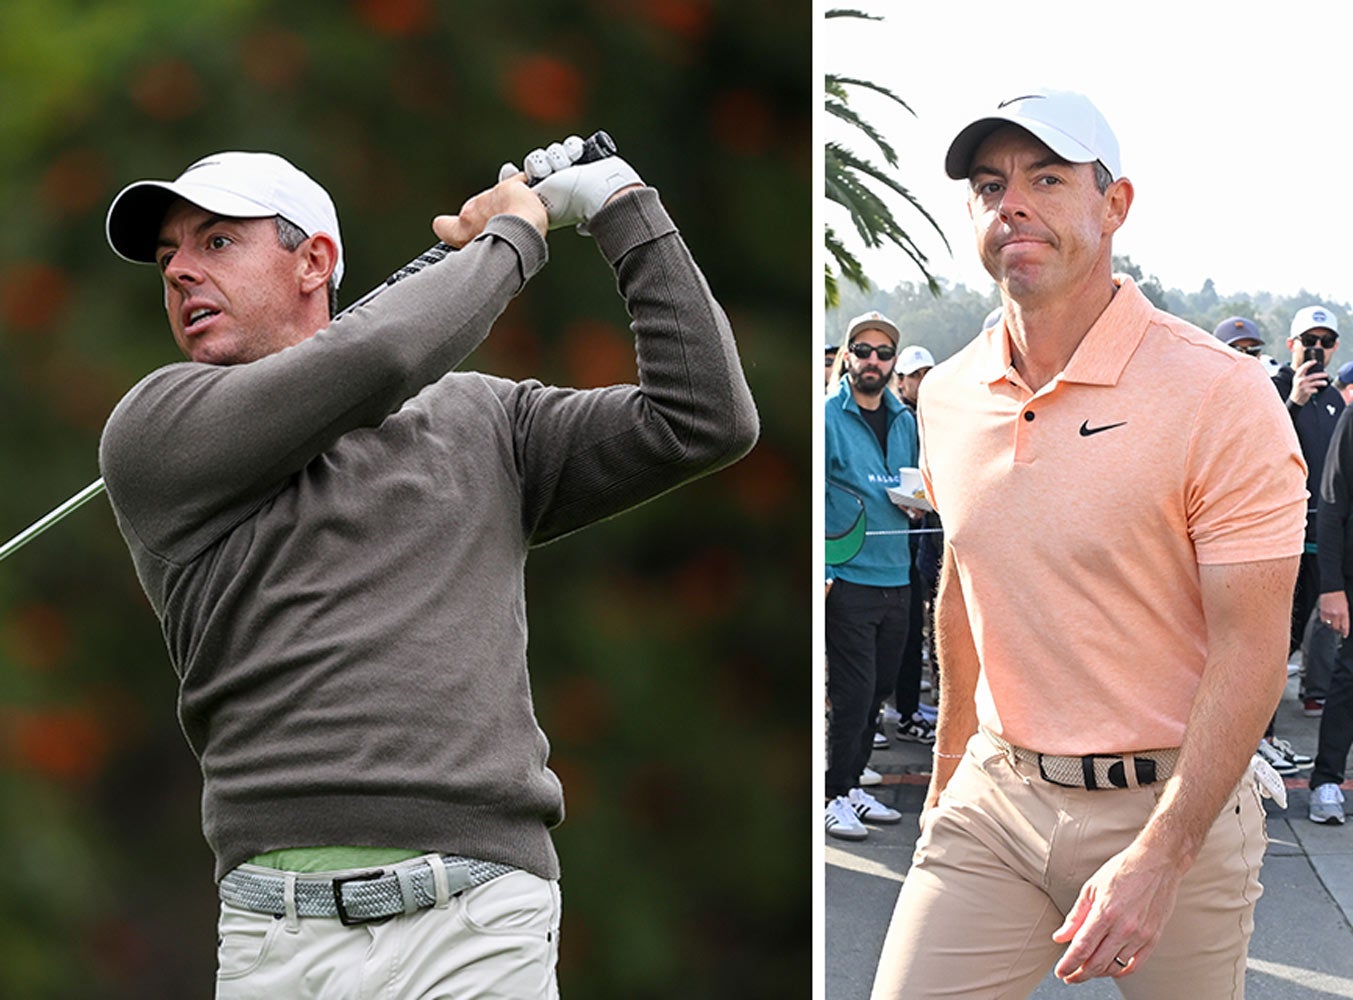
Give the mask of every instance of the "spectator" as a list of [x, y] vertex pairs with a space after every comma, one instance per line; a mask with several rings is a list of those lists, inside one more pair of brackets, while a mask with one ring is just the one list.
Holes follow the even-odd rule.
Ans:
[[931, 352], [922, 346], [912, 345], [902, 350], [897, 362], [897, 373], [899, 377], [899, 394], [903, 403], [914, 412], [917, 404], [917, 395], [922, 380], [934, 366], [935, 362]]
[[1334, 386], [1344, 399], [1346, 407], [1353, 399], [1353, 360], [1341, 366], [1338, 370], [1334, 382]]
[[927, 492], [944, 519], [947, 541], [935, 615], [943, 665], [934, 768], [916, 850], [899, 897], [874, 984], [874, 1000], [1028, 996], [1050, 968], [1066, 983], [1129, 976], [1128, 996], [1213, 998], [1239, 995], [1266, 840], [1252, 754], [1283, 687], [1290, 600], [1302, 543], [1304, 470], [1294, 433], [1261, 368], [1226, 350], [1207, 334], [1153, 307], [1130, 279], [1112, 274], [1112, 240], [1134, 201], [1112, 131], [1096, 108], [1079, 93], [1022, 90], [958, 133], [945, 157], [948, 176], [965, 181], [979, 252], [1004, 301], [1004, 321], [931, 371], [921, 388], [919, 411]]
[[[928, 511], [918, 525], [921, 530], [909, 536], [909, 549], [911, 558], [909, 620], [910, 626], [893, 695], [894, 704], [899, 716], [895, 737], [900, 741], [932, 744], [934, 740], [934, 723], [920, 712], [920, 695], [924, 687], [925, 641], [936, 574], [923, 572], [922, 552], [934, 552], [923, 546], [927, 532], [939, 530], [939, 517]], [[904, 405], [914, 413], [920, 385], [935, 363], [932, 353], [923, 346], [912, 345], [903, 349], [898, 358], [897, 371], [899, 395]], [[931, 662], [935, 663], [932, 643]]]
[[828, 568], [825, 620], [829, 703], [825, 829], [833, 837], [857, 840], [867, 837], [866, 822], [895, 823], [902, 817], [858, 786], [874, 744], [875, 724], [883, 700], [896, 681], [909, 628], [909, 518], [891, 503], [886, 491], [899, 483], [898, 469], [917, 465], [918, 449], [915, 417], [887, 388], [895, 366], [899, 333], [893, 322], [877, 312], [868, 312], [850, 321], [843, 342], [844, 370], [838, 391], [826, 399], [824, 421], [828, 513], [845, 493], [862, 500], [870, 533], [852, 560]]
[[[1316, 520], [1323, 468], [1335, 426], [1346, 402], [1331, 382], [1328, 366], [1338, 343], [1338, 321], [1333, 311], [1316, 304], [1299, 309], [1291, 321], [1287, 345], [1292, 361], [1280, 367], [1272, 382], [1286, 403], [1308, 468], [1308, 511], [1305, 547], [1294, 592], [1288, 657], [1303, 647], [1309, 619], [1315, 609], [1320, 588], [1320, 576], [1317, 558]], [[1281, 774], [1292, 775], [1313, 765], [1313, 757], [1295, 751], [1288, 742], [1275, 736], [1272, 719], [1257, 751]]]
[[1214, 331], [1214, 335], [1228, 346], [1244, 354], [1256, 357], [1261, 356], [1264, 343], [1254, 322], [1248, 318], [1238, 317], [1231, 317], [1218, 324]]
[[839, 345], [833, 341], [828, 341], [825, 346], [824, 357], [824, 388], [829, 392], [836, 375], [836, 367], [835, 363], [838, 355]]
[[1324, 467], [1317, 521], [1320, 588], [1318, 611], [1321, 621], [1340, 641], [1334, 658], [1320, 722], [1316, 757], [1310, 780], [1309, 820], [1319, 823], [1341, 824], [1345, 821], [1343, 784], [1348, 755], [1353, 741], [1353, 642], [1348, 641], [1350, 631], [1349, 592], [1353, 590], [1353, 408], [1345, 408], [1337, 423]]

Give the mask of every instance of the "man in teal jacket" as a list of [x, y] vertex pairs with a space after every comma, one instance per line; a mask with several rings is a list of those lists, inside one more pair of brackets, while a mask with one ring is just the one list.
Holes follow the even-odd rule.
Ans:
[[908, 630], [910, 556], [908, 542], [909, 518], [888, 498], [887, 487], [900, 485], [899, 469], [918, 465], [918, 437], [914, 416], [887, 388], [895, 366], [899, 335], [896, 325], [876, 311], [852, 319], [844, 339], [845, 363], [838, 393], [827, 398], [825, 407], [826, 513], [828, 530], [862, 508], [868, 531], [862, 547], [848, 561], [827, 568], [826, 627], [828, 694], [830, 705], [825, 827], [828, 835], [858, 841], [868, 835], [864, 822], [896, 823], [901, 817], [858, 786], [872, 747], [874, 725], [882, 700], [897, 677]]

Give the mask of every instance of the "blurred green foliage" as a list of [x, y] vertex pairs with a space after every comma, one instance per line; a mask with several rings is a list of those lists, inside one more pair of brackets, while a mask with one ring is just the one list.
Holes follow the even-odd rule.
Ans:
[[[566, 998], [807, 997], [811, 993], [811, 843], [809, 532], [810, 373], [791, 344], [811, 309], [811, 9], [798, 0], [541, 0], [532, 4], [421, 0], [6, 0], [0, 7], [0, 212], [0, 538], [7, 538], [95, 478], [98, 433], [113, 404], [144, 372], [175, 359], [153, 271], [117, 260], [103, 241], [103, 212], [122, 185], [144, 177], [172, 177], [197, 157], [223, 149], [270, 149], [291, 158], [329, 188], [339, 208], [349, 260], [341, 302], [351, 301], [433, 242], [429, 220], [493, 181], [500, 163], [559, 136], [607, 128], [645, 179], [658, 187], [732, 320], [764, 424], [757, 450], [731, 469], [534, 554], [528, 576], [534, 697], [567, 793], [568, 818], [556, 834], [566, 873], [560, 980]], [[0, 993], [26, 1000], [211, 996], [216, 898], [198, 814], [199, 774], [174, 720], [175, 688], [155, 621], [141, 594], [105, 501], [97, 500], [0, 565]], [[509, 376], [584, 386], [632, 378], [633, 354], [622, 303], [591, 241], [565, 231], [551, 236], [551, 263], [517, 300], [468, 366]]]

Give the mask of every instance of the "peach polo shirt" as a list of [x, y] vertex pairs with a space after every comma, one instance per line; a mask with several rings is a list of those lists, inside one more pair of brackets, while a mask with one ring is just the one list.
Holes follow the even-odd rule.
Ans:
[[1112, 753], [1179, 746], [1204, 664], [1207, 645], [1197, 566], [1266, 560], [1301, 554], [1305, 524], [1305, 468], [1291, 423], [1261, 363], [1151, 305], [1129, 278], [1117, 278], [1120, 288], [1061, 373], [1035, 394], [1015, 372], [1003, 323], [986, 332], [926, 376], [920, 398], [922, 469], [951, 546], [981, 666], [976, 692], [978, 721], [1016, 745], [1056, 754]]

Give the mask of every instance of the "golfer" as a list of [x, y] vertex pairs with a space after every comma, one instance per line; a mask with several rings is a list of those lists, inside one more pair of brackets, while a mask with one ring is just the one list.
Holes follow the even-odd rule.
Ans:
[[[433, 224], [438, 237], [460, 249], [331, 322], [344, 251], [333, 203], [317, 183], [280, 156], [232, 151], [200, 159], [173, 181], [141, 181], [121, 191], [108, 211], [107, 236], [118, 255], [159, 268], [171, 335], [188, 361], [156, 370], [122, 398], [104, 429], [100, 460], [115, 513], [179, 678], [180, 723], [203, 771], [203, 822], [221, 892], [218, 997], [356, 997], [383, 983], [382, 997], [555, 997], [559, 865], [548, 830], [564, 817], [563, 795], [530, 701], [523, 577], [528, 549], [610, 516], [738, 459], [755, 441], [758, 423], [728, 324], [658, 197], [622, 159], [577, 164], [551, 156], [538, 187], [512, 174]], [[485, 338], [510, 300], [547, 261], [546, 229], [581, 224], [614, 270], [637, 336], [638, 384], [581, 391], [452, 370]]]
[[1108, 975], [1134, 1000], [1241, 998], [1265, 841], [1263, 811], [1250, 759], [1284, 687], [1290, 602], [1305, 526], [1305, 470], [1290, 422], [1261, 365], [1152, 305], [1130, 281], [1111, 272], [1111, 240], [1128, 216], [1135, 192], [1121, 169], [1117, 141], [1098, 109], [1079, 93], [1041, 91], [1016, 94], [958, 132], [946, 155], [947, 175], [964, 181], [979, 254], [1002, 292], [1002, 319], [926, 377], [919, 394], [923, 473], [945, 527], [944, 568], [935, 612], [943, 671], [934, 769], [915, 857], [904, 883], [876, 975], [875, 999], [1027, 997], [1050, 969], [1068, 984]]

